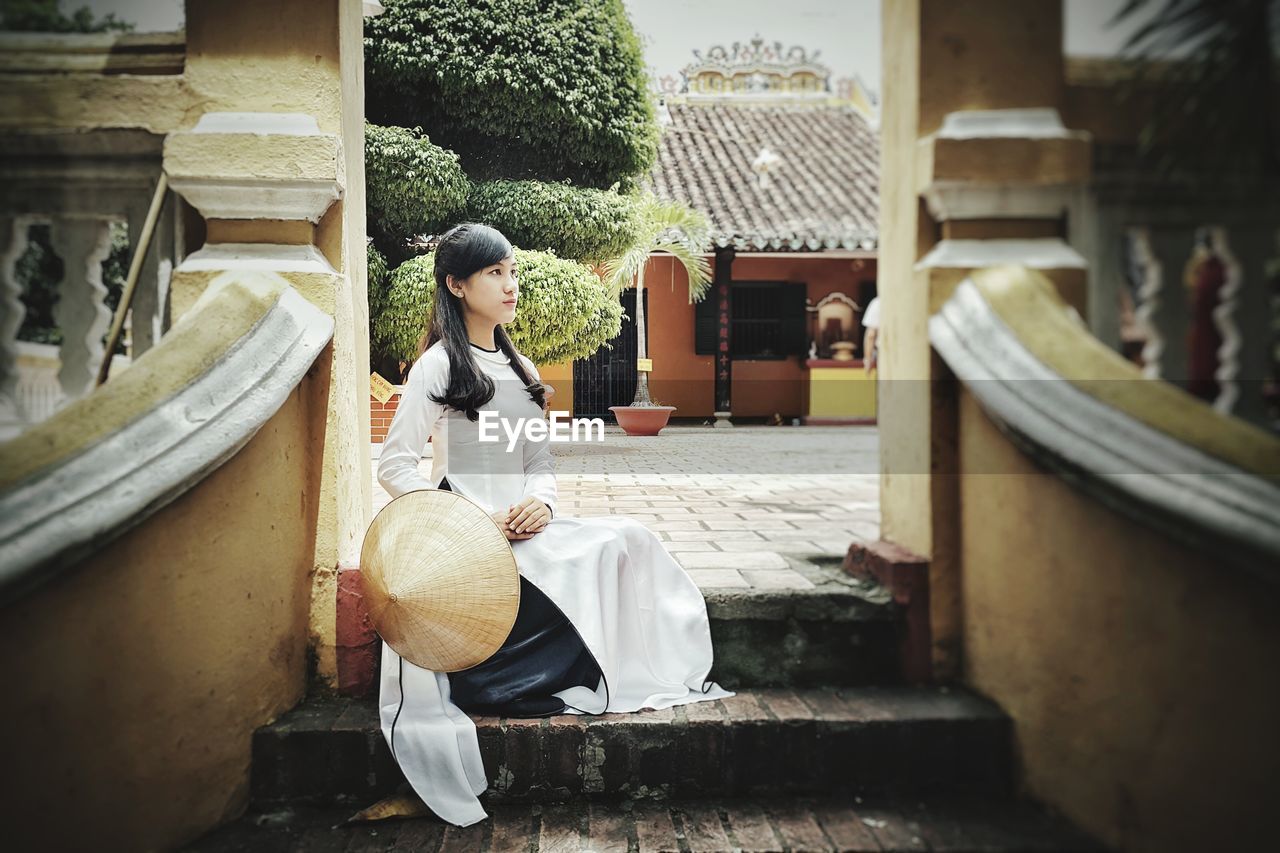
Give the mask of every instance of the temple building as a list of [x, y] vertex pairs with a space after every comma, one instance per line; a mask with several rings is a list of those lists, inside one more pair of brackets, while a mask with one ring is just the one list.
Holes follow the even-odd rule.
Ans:
[[[659, 78], [661, 144], [648, 184], [661, 199], [681, 202], [706, 215], [711, 225], [713, 279], [705, 298], [691, 305], [684, 269], [670, 256], [655, 257], [646, 271], [647, 350], [652, 359], [651, 390], [659, 401], [677, 407], [672, 419], [699, 422], [870, 422], [875, 418], [874, 372], [868, 375], [862, 366], [862, 312], [876, 293], [879, 151], [872, 98], [856, 78], [833, 83], [830, 70], [807, 49], [756, 39], [696, 52], [679, 78]], [[628, 318], [614, 345], [572, 365], [574, 415], [610, 417], [609, 406], [631, 403], [635, 380], [634, 290], [623, 295]]]

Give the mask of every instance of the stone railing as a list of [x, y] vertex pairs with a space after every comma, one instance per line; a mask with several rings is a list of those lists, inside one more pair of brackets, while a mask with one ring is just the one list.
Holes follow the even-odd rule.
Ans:
[[183, 31], [143, 33], [43, 33], [11, 32], [0, 33], [0, 74], [98, 74], [177, 75], [183, 72], [185, 60], [185, 37]]
[[[53, 318], [62, 334], [57, 379], [59, 388], [53, 409], [89, 394], [105, 354], [104, 337], [112, 322], [101, 265], [110, 252], [113, 222], [126, 226], [130, 242], [136, 245], [160, 171], [161, 138], [139, 132], [87, 133], [79, 134], [0, 134], [0, 274], [0, 440], [13, 437], [52, 412], [47, 406], [30, 411], [17, 387], [30, 379], [21, 378], [17, 336], [25, 313], [15, 267], [30, 243], [31, 225], [49, 225], [49, 244], [64, 266]], [[164, 208], [140, 273], [126, 328], [128, 353], [133, 359], [154, 345], [168, 327], [167, 288], [177, 248], [176, 204], [168, 203]]]
[[1090, 267], [1091, 328], [1098, 337], [1142, 366], [1145, 375], [1171, 382], [1212, 404], [1216, 410], [1276, 429], [1264, 395], [1275, 368], [1272, 351], [1277, 339], [1267, 265], [1280, 259], [1280, 214], [1274, 199], [1261, 200], [1247, 186], [1193, 184], [1159, 179], [1137, 167], [1132, 151], [1116, 146], [1101, 146], [1096, 150], [1094, 176], [1088, 190], [1087, 238], [1081, 246]]
[[[15, 396], [18, 407], [23, 411], [31, 423], [38, 423], [51, 416], [66, 400], [59, 377], [61, 362], [58, 346], [18, 340], [15, 345], [17, 355]], [[131, 357], [117, 353], [112, 359], [111, 373], [115, 375], [130, 365]]]
[[0, 447], [0, 601], [8, 600], [52, 579], [57, 573], [138, 524], [200, 482], [207, 474], [235, 454], [282, 405], [332, 338], [335, 321], [296, 292], [282, 276], [266, 273], [227, 273], [217, 278], [163, 340], [128, 369], [94, 392], [59, 409], [53, 416]]
[[1280, 439], [1242, 420], [1221, 413], [1170, 383], [1155, 381], [1096, 339], [1046, 278], [1022, 266], [979, 270], [962, 281], [929, 322], [930, 344], [1003, 433], [1037, 463], [1109, 507], [1221, 561], [1233, 563], [1276, 584], [1280, 578]]
[[[164, 136], [153, 120], [128, 112], [148, 100], [149, 86], [162, 85], [179, 110], [188, 98], [178, 98], [187, 54], [184, 32], [162, 33], [0, 33], [0, 226], [0, 440], [11, 438], [63, 406], [90, 393], [105, 354], [103, 338], [111, 323], [101, 265], [111, 250], [113, 227], [125, 227], [130, 246], [137, 246], [161, 167]], [[32, 225], [48, 226], [49, 240], [41, 246], [61, 259], [64, 271], [52, 320], [62, 333], [55, 392], [47, 388], [47, 369], [33, 364], [16, 339], [26, 313], [14, 267], [30, 246]], [[167, 287], [174, 262], [182, 253], [177, 204], [167, 199], [142, 267], [124, 330], [128, 357], [120, 366], [151, 348], [169, 326]], [[33, 385], [46, 389], [32, 399]]]

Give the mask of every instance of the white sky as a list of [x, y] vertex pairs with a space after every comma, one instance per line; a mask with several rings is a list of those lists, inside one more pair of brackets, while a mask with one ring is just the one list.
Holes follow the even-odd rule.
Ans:
[[[880, 0], [786, 0], [780, 7], [777, 0], [623, 0], [645, 49], [646, 62], [655, 78], [669, 74], [679, 78], [679, 69], [694, 60], [692, 49], [705, 50], [716, 43], [730, 48], [734, 41], [749, 43], [757, 34], [767, 42], [781, 41], [786, 48], [796, 44], [821, 51], [818, 60], [831, 68], [833, 81], [843, 77], [859, 76], [877, 100], [881, 100]], [[1069, 55], [1115, 55], [1131, 27], [1121, 31], [1108, 29], [1107, 22], [1125, 0], [1064, 0], [1064, 48]]]
[[183, 0], [60, 0], [60, 7], [65, 14], [87, 5], [94, 13], [96, 17], [101, 17], [108, 13], [114, 13], [118, 19], [134, 23], [138, 32], [155, 32], [179, 30], [183, 28], [185, 16]]
[[1113, 56], [1118, 54], [1126, 38], [1137, 29], [1136, 19], [1130, 19], [1123, 27], [1109, 28], [1106, 23], [1123, 6], [1123, 0], [1064, 0], [1064, 46], [1068, 55], [1079, 56]]
[[[817, 59], [831, 69], [833, 81], [858, 75], [876, 99], [880, 99], [880, 0], [788, 0], [780, 7], [777, 0], [623, 0], [644, 48], [646, 64], [655, 79], [667, 74], [678, 78], [680, 69], [693, 60], [693, 49], [705, 50], [717, 43], [729, 48], [734, 41], [748, 43], [758, 35], [767, 43], [779, 40], [786, 49], [796, 44], [819, 53]], [[1064, 0], [1064, 47], [1069, 55], [1115, 55], [1130, 27], [1123, 31], [1107, 29], [1106, 23], [1125, 0]], [[135, 23], [139, 32], [181, 29], [184, 19], [183, 0], [60, 0], [65, 12], [87, 4], [98, 16], [112, 11], [120, 18]]]

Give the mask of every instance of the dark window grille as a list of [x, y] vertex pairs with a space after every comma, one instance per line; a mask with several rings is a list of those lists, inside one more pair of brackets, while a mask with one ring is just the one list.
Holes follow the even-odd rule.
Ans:
[[782, 316], [783, 291], [779, 284], [764, 282], [734, 284], [731, 300], [731, 355], [735, 358], [755, 358], [762, 359], [781, 358]]
[[[730, 300], [730, 353], [734, 359], [782, 359], [792, 355], [802, 355], [807, 352], [808, 340], [806, 305], [806, 284], [790, 282], [733, 282]], [[701, 302], [695, 304], [695, 353], [704, 355], [715, 354], [718, 331], [717, 301], [712, 290]]]
[[[637, 338], [635, 320], [635, 289], [626, 289], [620, 297], [625, 314], [619, 335], [610, 341], [613, 348], [602, 347], [589, 358], [574, 360], [574, 417], [599, 417], [611, 423], [615, 418], [609, 407], [613, 405], [628, 405], [633, 401], [636, 387]], [[649, 292], [646, 287], [644, 294], [646, 312], [649, 307]], [[646, 313], [647, 324], [652, 324], [654, 317]]]

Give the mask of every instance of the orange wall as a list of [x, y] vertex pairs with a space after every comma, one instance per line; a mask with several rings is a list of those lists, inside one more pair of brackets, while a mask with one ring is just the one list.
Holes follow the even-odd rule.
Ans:
[[[681, 266], [673, 259], [662, 257], [651, 260], [644, 279], [648, 292], [649, 357], [653, 359], [654, 370], [650, 378], [652, 395], [660, 402], [676, 406], [675, 418], [712, 417], [714, 410], [713, 356], [694, 354], [694, 306], [688, 303], [687, 279]], [[792, 357], [782, 360], [735, 360], [733, 364], [732, 414], [745, 417], [771, 416], [775, 411], [786, 417], [806, 415], [808, 371], [804, 366], [804, 357]], [[731, 269], [734, 281], [770, 280], [806, 282], [808, 299], [812, 305], [837, 290], [856, 299], [860, 281], [876, 279], [876, 260], [861, 260], [862, 268], [855, 271], [853, 259], [798, 256], [794, 258], [736, 258]]]

